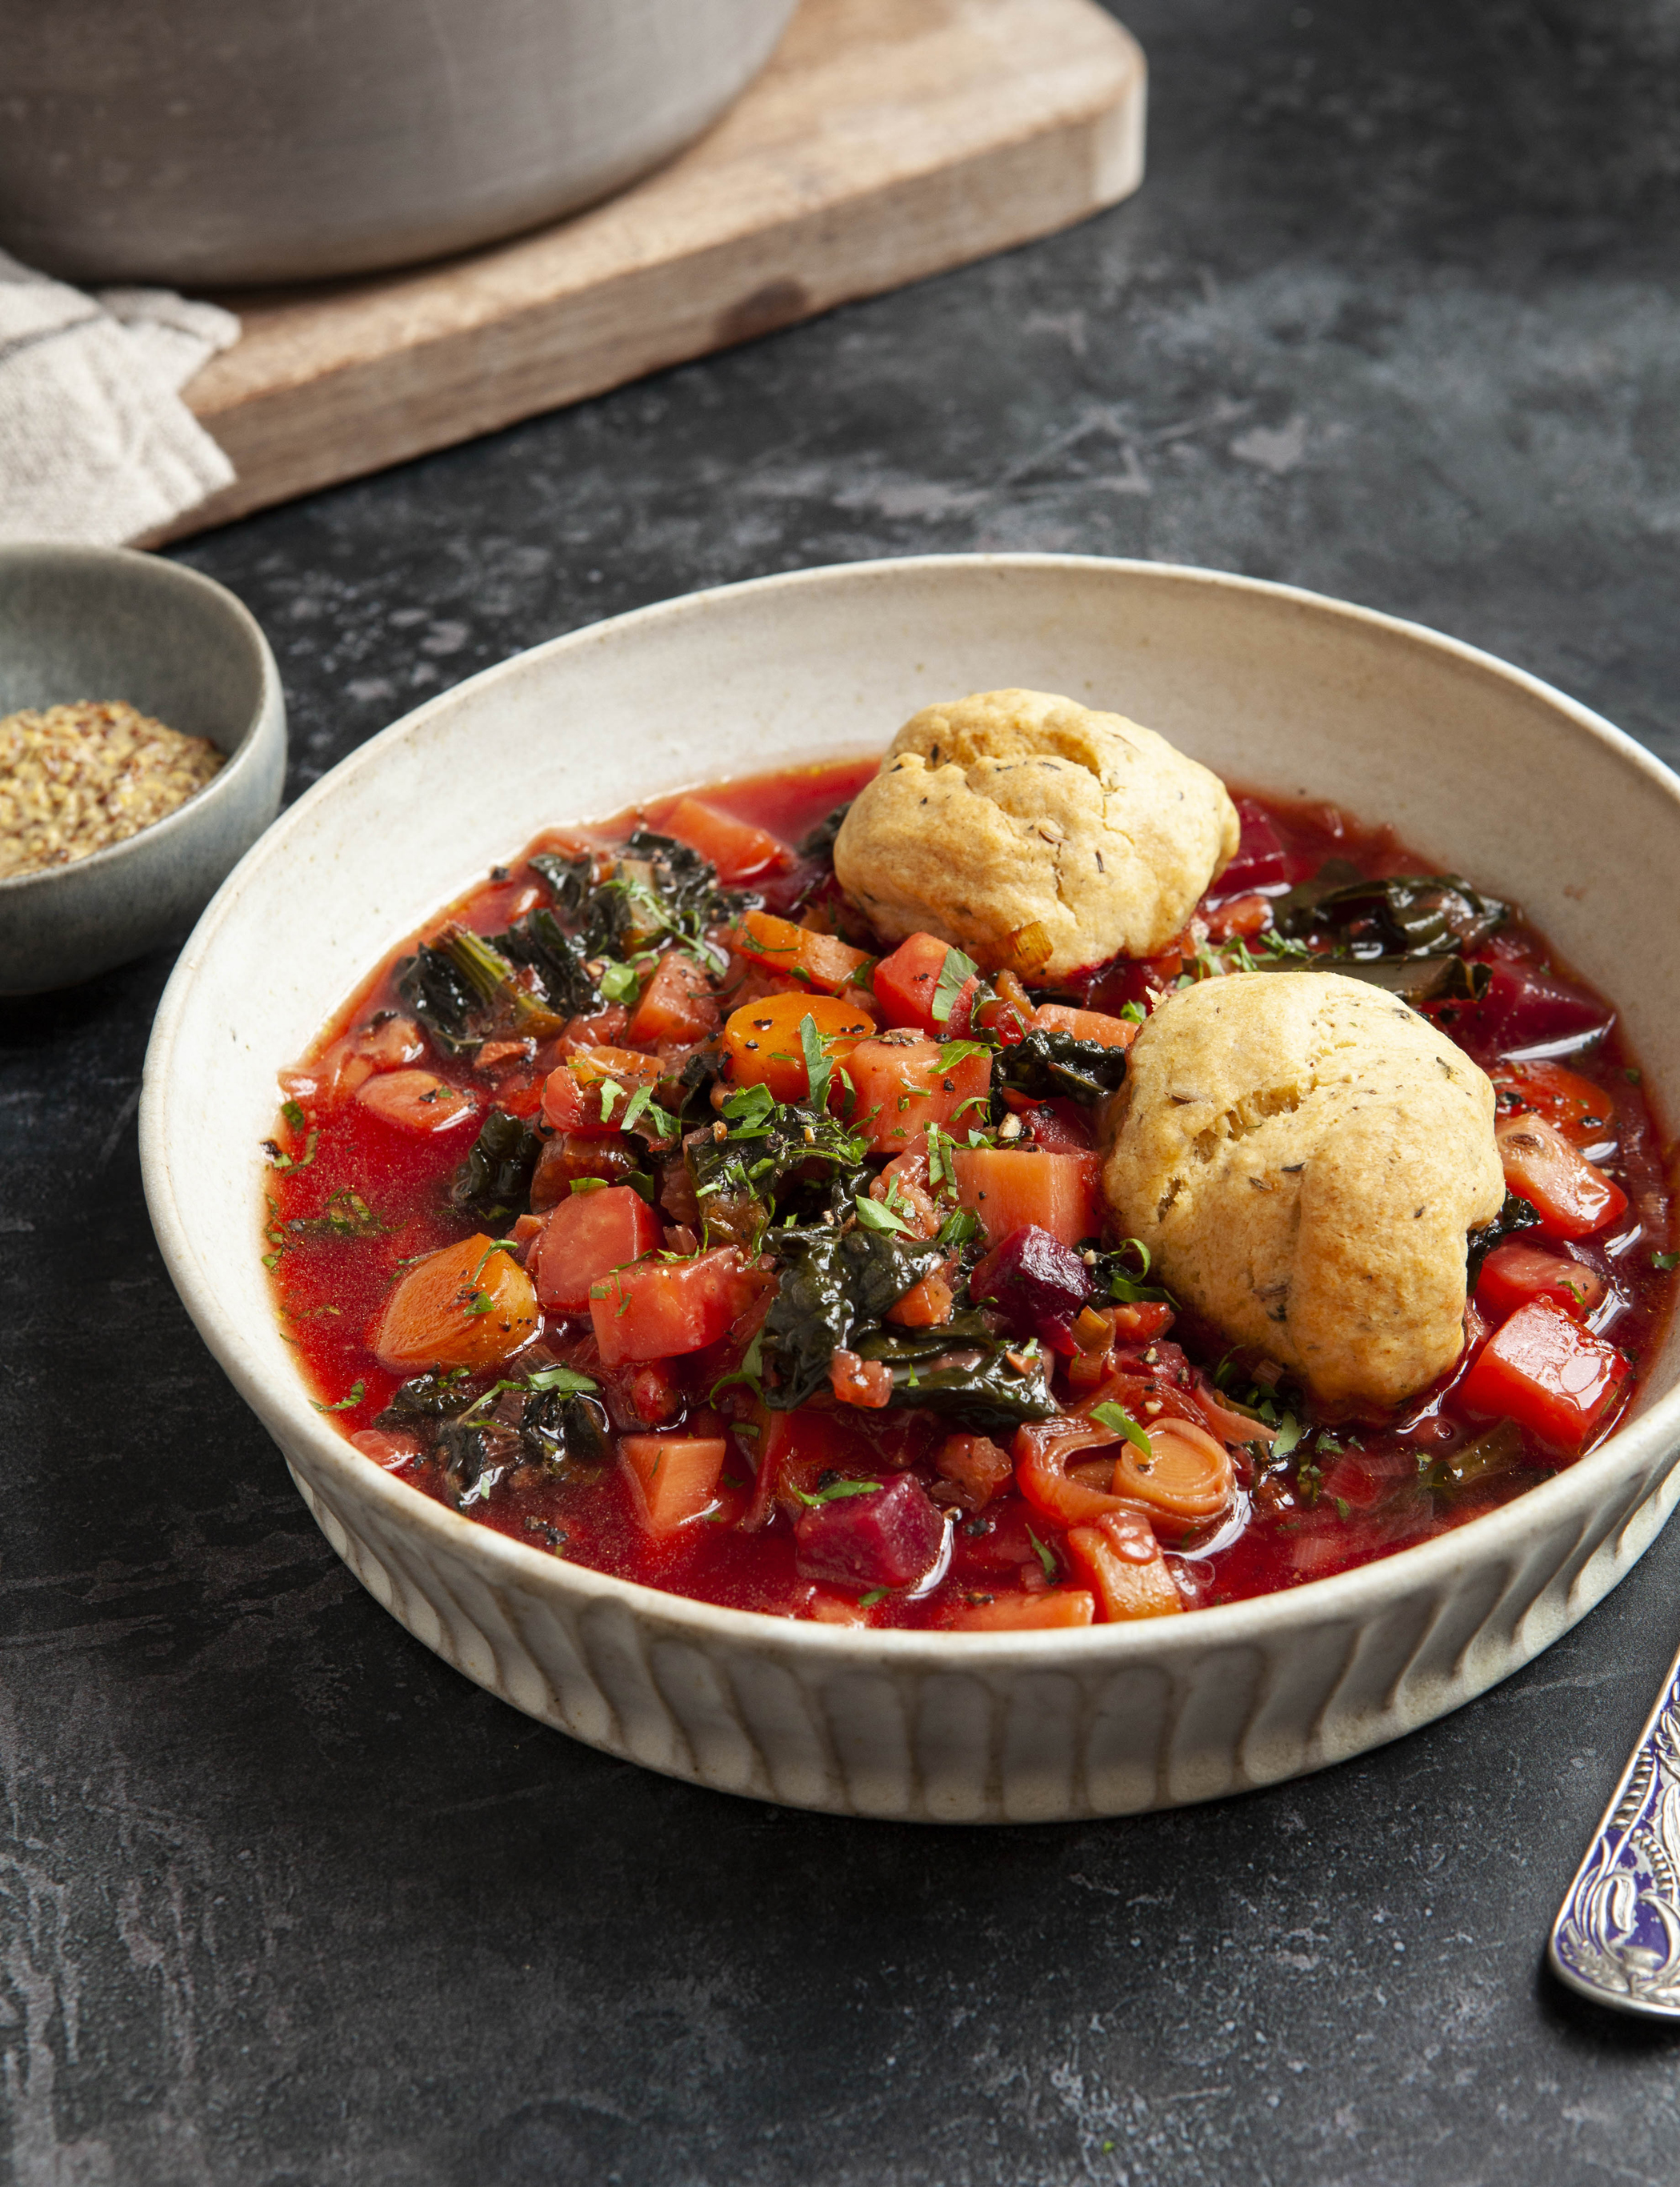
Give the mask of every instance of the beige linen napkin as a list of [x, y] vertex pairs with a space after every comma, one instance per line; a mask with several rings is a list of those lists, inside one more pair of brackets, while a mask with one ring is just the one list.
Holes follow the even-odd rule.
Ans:
[[30, 270], [0, 252], [0, 542], [45, 541], [118, 545], [157, 530], [232, 481], [233, 471], [222, 451], [192, 416], [178, 392], [210, 357], [238, 339], [239, 320], [217, 307], [155, 289], [113, 289], [89, 295]]

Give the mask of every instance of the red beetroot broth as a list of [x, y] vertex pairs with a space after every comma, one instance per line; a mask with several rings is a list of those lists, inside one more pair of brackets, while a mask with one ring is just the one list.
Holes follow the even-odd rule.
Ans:
[[[269, 1245], [287, 1240], [273, 1280], [305, 1380], [346, 1436], [372, 1426], [402, 1379], [379, 1365], [365, 1340], [399, 1263], [467, 1234], [475, 1225], [447, 1204], [447, 1184], [475, 1137], [469, 1124], [424, 1139], [397, 1131], [351, 1100], [323, 1122], [310, 1162], [269, 1176], [270, 1225], [314, 1216], [341, 1189], [357, 1191], [389, 1227], [375, 1239], [298, 1238], [271, 1228]], [[1211, 1544], [1168, 1555], [1188, 1602], [1223, 1603], [1277, 1591], [1388, 1555], [1483, 1515], [1574, 1461], [1525, 1440], [1527, 1464], [1478, 1486], [1441, 1494], [1419, 1483], [1420, 1465], [1486, 1431], [1453, 1407], [1455, 1372], [1382, 1427], [1352, 1421], [1360, 1446], [1328, 1461], [1311, 1504], [1267, 1483], [1215, 1531]], [[622, 1468], [608, 1462], [580, 1478], [504, 1489], [473, 1513], [478, 1522], [589, 1567], [707, 1602], [785, 1616], [808, 1611], [812, 1588], [795, 1574], [793, 1530], [783, 1514], [754, 1534], [735, 1528], [752, 1491], [751, 1466], [732, 1442], [716, 1523], [694, 1522], [663, 1538], [645, 1532]], [[1565, 1058], [1569, 1069], [1604, 1088], [1618, 1123], [1618, 1150], [1601, 1165], [1628, 1194], [1626, 1215], [1576, 1250], [1601, 1272], [1612, 1272], [1624, 1303], [1601, 1328], [1635, 1361], [1635, 1373], [1588, 1448], [1612, 1432], [1663, 1330], [1676, 1284], [1651, 1266], [1651, 1250], [1668, 1245], [1668, 1192], [1660, 1133], [1630, 1054], [1615, 1023], [1593, 1050]], [[1037, 1576], [1039, 1560], [1031, 1536], [1054, 1540], [1054, 1525], [1011, 1493], [973, 1520], [958, 1514], [949, 1572], [927, 1594], [873, 1603], [864, 1614], [874, 1626], [936, 1627], [956, 1604]], [[1288, 882], [1310, 878], [1328, 856], [1345, 858], [1372, 879], [1438, 869], [1382, 827], [1365, 828], [1329, 804], [1250, 795], [1270, 818], [1289, 857]], [[874, 759], [789, 770], [708, 788], [696, 795], [792, 842], [856, 793], [878, 766]], [[657, 829], [677, 801], [671, 796], [589, 828], [554, 829], [419, 931], [427, 939], [451, 919], [489, 934], [547, 896], [528, 859], [558, 841], [620, 841], [639, 824]], [[856, 1414], [843, 1407], [856, 1465], [878, 1469], [957, 1425], [945, 1422], [931, 1435], [907, 1413]], [[1113, 1011], [1149, 991], [1150, 969], [1121, 962], [1065, 984], [1064, 998]], [[396, 950], [336, 1016], [309, 1053], [317, 1057], [345, 1029], [400, 1004], [392, 969], [413, 942]], [[1518, 915], [1472, 956], [1527, 963], [1571, 978], [1537, 930]], [[674, 1364], [694, 1385], [685, 1425], [706, 1430], [705, 1391], [734, 1360], [716, 1348]], [[806, 864], [753, 882], [773, 912], [784, 910], [811, 876]], [[469, 1062], [428, 1054], [424, 1067], [492, 1105]], [[1222, 1356], [1215, 1332], [1188, 1329], [1183, 1315], [1169, 1334], [1207, 1368]], [[437, 1463], [424, 1459], [395, 1470], [414, 1487], [450, 1503]], [[1458, 1012], [1430, 1012], [1451, 1033]], [[302, 1136], [279, 1126], [282, 1144], [296, 1148]]]

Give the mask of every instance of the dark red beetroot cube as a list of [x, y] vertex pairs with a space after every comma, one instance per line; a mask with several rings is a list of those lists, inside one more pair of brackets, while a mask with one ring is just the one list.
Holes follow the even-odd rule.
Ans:
[[1568, 1055], [1592, 1044], [1607, 1032], [1615, 1018], [1613, 1009], [1589, 992], [1515, 960], [1496, 961], [1487, 992], [1480, 1005], [1462, 1014], [1452, 1031], [1475, 1058], [1486, 1065], [1501, 1057], [1532, 1059]]
[[1262, 807], [1250, 799], [1239, 799], [1235, 801], [1242, 829], [1236, 857], [1215, 881], [1209, 896], [1218, 901], [1261, 890], [1289, 885], [1293, 877], [1292, 864], [1272, 821]]
[[925, 1492], [913, 1477], [904, 1474], [878, 1491], [834, 1499], [804, 1509], [795, 1523], [796, 1571], [802, 1579], [862, 1590], [881, 1588], [896, 1590], [911, 1587], [933, 1569], [942, 1547], [943, 1520]]
[[1013, 1231], [979, 1262], [970, 1279], [970, 1297], [996, 1305], [1016, 1327], [1033, 1331], [1048, 1342], [1065, 1333], [1090, 1296], [1091, 1279], [1078, 1251], [1037, 1225], [1023, 1225]]

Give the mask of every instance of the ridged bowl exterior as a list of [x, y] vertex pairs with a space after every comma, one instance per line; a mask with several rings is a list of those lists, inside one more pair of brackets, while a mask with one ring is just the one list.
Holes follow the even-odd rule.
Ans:
[[[1055, 1633], [961, 1636], [840, 1629], [714, 1608], [577, 1568], [466, 1521], [369, 1465], [309, 1408], [267, 1303], [258, 1261], [256, 1146], [273, 1116], [274, 1074], [389, 946], [544, 823], [604, 815], [640, 792], [882, 745], [899, 721], [927, 700], [1009, 682], [1066, 690], [1141, 717], [1239, 784], [1332, 796], [1496, 890], [1524, 898], [1574, 964], [1619, 995], [1659, 1101], [1680, 1077], [1680, 976], [1646, 908], [1680, 852], [1680, 784], [1627, 739], [1536, 680], [1428, 632], [1277, 586], [1150, 565], [1023, 555], [941, 559], [815, 571], [694, 597], [557, 640], [438, 699], [334, 769], [250, 856], [205, 915], [163, 1003], [148, 1063], [141, 1133], [149, 1197], [167, 1264], [205, 1339], [272, 1431], [333, 1548], [409, 1631], [493, 1693], [585, 1742], [712, 1788], [829, 1812], [921, 1821], [1023, 1822], [1118, 1814], [1215, 1797], [1340, 1761], [1445, 1713], [1531, 1659], [1611, 1588], [1653, 1538], [1680, 1490], [1677, 1337], [1670, 1332], [1629, 1421], [1599, 1452], [1493, 1515], [1391, 1559], [1282, 1594], [1164, 1621]], [[280, 919], [294, 942], [269, 992], [254, 997], [248, 967]], [[375, 824], [381, 811], [405, 815], [400, 846]]]

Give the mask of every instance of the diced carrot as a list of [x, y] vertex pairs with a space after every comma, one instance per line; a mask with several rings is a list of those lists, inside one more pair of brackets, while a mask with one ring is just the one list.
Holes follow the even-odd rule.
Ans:
[[739, 953], [805, 987], [837, 997], [856, 984], [871, 960], [867, 953], [856, 949], [834, 936], [811, 930], [761, 910], [748, 912], [730, 937]]
[[879, 1361], [868, 1361], [850, 1350], [840, 1348], [833, 1352], [830, 1367], [830, 1385], [835, 1398], [842, 1403], [865, 1409], [881, 1409], [890, 1405], [893, 1387], [891, 1370]]
[[1628, 1201], [1621, 1188], [1584, 1157], [1562, 1133], [1537, 1114], [1524, 1113], [1500, 1121], [1495, 1130], [1508, 1189], [1531, 1202], [1541, 1217], [1540, 1227], [1547, 1235], [1564, 1240], [1582, 1237], [1604, 1226], [1624, 1212]]
[[763, 1084], [778, 1101], [796, 1102], [809, 1099], [809, 1071], [803, 1047], [801, 1026], [809, 1019], [836, 1070], [848, 1060], [859, 1043], [874, 1030], [869, 1017], [835, 997], [795, 992], [762, 998], [741, 1006], [730, 1015], [724, 1030], [733, 1078], [738, 1085]]
[[632, 1094], [638, 1085], [656, 1086], [662, 1067], [658, 1058], [627, 1049], [596, 1048], [579, 1050], [548, 1074], [543, 1087], [542, 1111], [545, 1120], [558, 1131], [589, 1137], [615, 1133]]
[[722, 1014], [706, 971], [696, 959], [683, 951], [670, 951], [660, 959], [644, 987], [625, 1036], [633, 1048], [650, 1048], [661, 1041], [690, 1045], [700, 1042], [717, 1030]]
[[561, 1036], [543, 1055], [551, 1068], [553, 1062], [565, 1061], [582, 1050], [615, 1047], [626, 1037], [631, 1014], [624, 1004], [612, 1003], [597, 1011], [569, 1018]]
[[1114, 1327], [1116, 1338], [1129, 1344], [1145, 1343], [1163, 1335], [1174, 1319], [1174, 1309], [1164, 1302], [1143, 1302], [1120, 1304], [1114, 1310]]
[[740, 883], [785, 867], [790, 861], [789, 846], [767, 831], [705, 800], [684, 796], [664, 821], [660, 831], [694, 849], [715, 866], [720, 880], [728, 884]]
[[537, 1296], [525, 1270], [486, 1234], [477, 1234], [430, 1253], [407, 1270], [369, 1331], [368, 1342], [382, 1366], [404, 1376], [428, 1368], [483, 1368], [498, 1363], [520, 1348], [535, 1332], [538, 1320]]
[[622, 1436], [619, 1444], [639, 1520], [648, 1531], [657, 1536], [668, 1535], [700, 1517], [714, 1502], [726, 1455], [725, 1438], [670, 1435], [631, 1436]]
[[530, 1263], [544, 1312], [580, 1315], [589, 1311], [592, 1289], [616, 1268], [637, 1261], [660, 1246], [662, 1233], [659, 1218], [640, 1194], [626, 1185], [565, 1198], [553, 1207]]
[[830, 1103], [874, 1152], [897, 1154], [924, 1136], [929, 1123], [948, 1127], [965, 1111], [981, 1122], [990, 1083], [991, 1058], [987, 1053], [969, 1054], [947, 1065], [942, 1063], [943, 1045], [902, 1029], [859, 1043], [843, 1065], [851, 1086]]
[[[889, 1309], [885, 1319], [898, 1325], [915, 1330], [939, 1326], [951, 1318], [955, 1301], [950, 1274], [937, 1269], [917, 1283]], [[946, 1268], [954, 1271], [957, 1264], [954, 1257]]]
[[1147, 1457], [1128, 1439], [1118, 1446], [1112, 1483], [1113, 1493], [1143, 1508], [1154, 1525], [1173, 1539], [1220, 1516], [1231, 1505], [1235, 1488], [1233, 1464], [1226, 1447], [1205, 1429], [1183, 1420], [1170, 1418], [1146, 1430], [1150, 1453]]
[[951, 1154], [959, 1201], [980, 1220], [988, 1244], [996, 1245], [1018, 1228], [1035, 1225], [1070, 1247], [1100, 1234], [1104, 1219], [1100, 1190], [1100, 1157], [1094, 1152], [1054, 1152], [1016, 1148], [957, 1149]]
[[604, 1365], [677, 1357], [702, 1348], [727, 1335], [733, 1320], [750, 1304], [763, 1280], [732, 1247], [721, 1247], [688, 1261], [642, 1260], [610, 1273], [592, 1286], [589, 1304], [595, 1335]]
[[1012, 1632], [1042, 1629], [1059, 1629], [1092, 1625], [1096, 1618], [1096, 1599], [1093, 1594], [1083, 1589], [1054, 1588], [1036, 1594], [999, 1594], [988, 1600], [965, 1603], [951, 1615], [946, 1628], [954, 1632]]
[[[928, 933], [919, 932], [910, 936], [877, 965], [873, 988], [884, 1022], [890, 1026], [914, 1027], [934, 1037], [945, 1037], [951, 1030], [950, 1011], [958, 998], [948, 995], [946, 1017], [936, 1020], [933, 1007], [941, 976], [952, 945]], [[971, 976], [958, 992], [969, 996], [979, 981]], [[965, 1006], [963, 1022], [966, 1026], [967, 1010]]]
[[878, 1453], [860, 1431], [857, 1414], [851, 1409], [823, 1410], [806, 1406], [790, 1412], [772, 1409], [756, 1404], [750, 1422], [736, 1425], [739, 1436], [747, 1426], [756, 1431], [744, 1436], [752, 1451], [756, 1478], [753, 1496], [742, 1525], [750, 1531], [762, 1526], [779, 1502], [794, 1516], [803, 1508], [793, 1491], [795, 1487], [811, 1490], [823, 1471], [862, 1473], [875, 1461]]
[[1270, 925], [1273, 914], [1270, 899], [1261, 893], [1252, 892], [1228, 899], [1205, 916], [1210, 940], [1219, 943], [1239, 935], [1249, 938], [1263, 931]]
[[369, 1077], [359, 1088], [355, 1097], [357, 1104], [392, 1127], [410, 1133], [427, 1136], [450, 1129], [478, 1115], [477, 1105], [469, 1097], [427, 1071], [404, 1068]]
[[1127, 1622], [1181, 1613], [1185, 1605], [1148, 1521], [1133, 1511], [1109, 1514], [1097, 1526], [1074, 1527], [1065, 1535], [1066, 1549], [1076, 1571], [1094, 1590], [1106, 1622]]
[[1554, 1060], [1501, 1063], [1489, 1073], [1497, 1091], [1513, 1096], [1556, 1128], [1581, 1150], [1615, 1138], [1617, 1127], [1615, 1104], [1607, 1090]]
[[988, 1436], [960, 1431], [947, 1436], [934, 1457], [934, 1469], [958, 1488], [967, 1508], [978, 1510], [1005, 1491], [1012, 1481], [1014, 1468], [1010, 1455]]
[[1484, 1259], [1475, 1291], [1476, 1303], [1492, 1322], [1503, 1319], [1520, 1307], [1537, 1298], [1546, 1298], [1576, 1319], [1584, 1321], [1603, 1302], [1610, 1287], [1597, 1271], [1576, 1260], [1512, 1240], [1495, 1247]]
[[1574, 1454], [1583, 1450], [1593, 1430], [1618, 1397], [1631, 1369], [1615, 1346], [1587, 1331], [1552, 1302], [1542, 1298], [1519, 1308], [1486, 1342], [1455, 1390], [1455, 1396], [1475, 1414], [1509, 1419], [1555, 1448]]
[[1048, 1031], [1057, 1030], [1065, 1032], [1078, 1040], [1117, 1049], [1129, 1049], [1140, 1028], [1132, 1021], [1104, 1013], [1053, 1004], [1041, 1004], [1033, 1010], [1033, 1026]]

